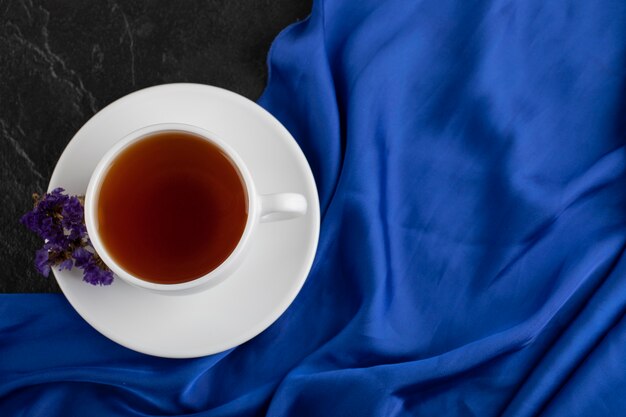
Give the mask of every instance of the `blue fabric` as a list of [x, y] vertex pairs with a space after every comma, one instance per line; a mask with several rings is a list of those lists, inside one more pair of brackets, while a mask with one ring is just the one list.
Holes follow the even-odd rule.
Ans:
[[308, 281], [293, 305], [273, 326], [252, 341], [223, 354], [192, 360], [167, 360], [140, 355], [108, 341], [83, 322], [60, 295], [3, 295], [0, 299], [0, 416], [9, 416], [288, 416], [626, 416], [626, 97], [626, 1], [519, 0], [477, 1], [317, 0], [310, 18], [285, 30], [273, 45], [269, 59], [271, 78], [260, 103], [278, 117], [296, 137], [311, 163], [319, 188], [323, 218], [319, 251]]

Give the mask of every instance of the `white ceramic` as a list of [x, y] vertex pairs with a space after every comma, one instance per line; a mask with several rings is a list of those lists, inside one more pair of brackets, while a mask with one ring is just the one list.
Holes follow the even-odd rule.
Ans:
[[122, 98], [103, 109], [82, 127], [67, 146], [54, 171], [49, 188], [64, 187], [70, 194], [85, 194], [88, 183], [98, 163], [119, 139], [143, 127], [161, 123], [183, 123], [213, 132], [241, 157], [254, 181], [257, 194], [288, 192], [302, 194], [308, 203], [306, 214], [289, 221], [260, 223], [250, 237], [243, 262], [222, 282], [196, 294], [173, 296], [139, 288], [117, 277], [109, 287], [95, 287], [83, 282], [80, 270], [54, 272], [62, 291], [79, 314], [98, 331], [116, 342], [134, 350], [157, 356], [176, 358], [198, 357], [226, 350], [251, 339], [269, 326], [287, 309], [304, 283], [312, 264], [318, 241], [320, 216], [317, 192], [312, 174], [304, 156], [289, 132], [272, 116], [253, 102], [234, 93], [214, 87], [192, 84], [171, 84], [141, 90]]
[[[262, 222], [294, 219], [305, 214], [307, 209], [307, 200], [302, 194], [292, 193], [277, 193], [266, 195], [258, 195], [253, 179], [245, 163], [235, 150], [216, 134], [197, 126], [179, 123], [160, 123], [141, 128], [130, 133], [116, 143], [102, 158], [94, 170], [87, 188], [85, 202], [85, 221], [90, 239], [98, 254], [116, 276], [135, 286], [153, 291], [177, 295], [196, 293], [218, 284], [225, 279], [244, 262], [247, 247], [258, 224]], [[99, 235], [98, 216], [98, 206], [99, 194], [103, 180], [117, 157], [129, 147], [151, 135], [171, 131], [178, 131], [192, 134], [217, 146], [231, 161], [237, 167], [245, 186], [248, 205], [248, 216], [241, 239], [229, 257], [215, 269], [201, 277], [193, 280], [176, 284], [160, 284], [147, 281], [127, 271], [115, 261], [106, 248]]]

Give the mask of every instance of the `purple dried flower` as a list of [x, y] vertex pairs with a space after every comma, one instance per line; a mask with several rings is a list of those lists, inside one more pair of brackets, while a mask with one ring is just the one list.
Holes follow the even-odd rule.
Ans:
[[[57, 254], [57, 255], [65, 252], [65, 246], [61, 244], [55, 243], [52, 242], [52, 241], [48, 241], [44, 243], [43, 248], [44, 249], [48, 250], [50, 254]], [[50, 257], [56, 259], [59, 257], [57, 256], [52, 256]], [[64, 259], [68, 257], [66, 255], [66, 257]]]
[[41, 238], [61, 246], [67, 245], [67, 240], [61, 220], [62, 205], [66, 202], [69, 197], [60, 194], [63, 190], [59, 188], [50, 193], [45, 195], [41, 200], [37, 195], [34, 195], [36, 201], [34, 209], [23, 216], [20, 221], [32, 231], [38, 234]]
[[113, 273], [107, 268], [102, 268], [103, 264], [101, 260], [93, 253], [82, 247], [75, 249], [72, 255], [75, 260], [75, 265], [83, 269], [84, 270], [83, 281], [87, 282], [93, 285], [109, 285], [113, 280]]
[[66, 201], [62, 206], [61, 214], [63, 218], [62, 223], [63, 226], [68, 229], [72, 227], [76, 224], [82, 224], [84, 217], [83, 207], [80, 202], [78, 198], [74, 196], [75, 197], [69, 197]]
[[70, 197], [62, 193], [66, 190], [60, 187], [55, 189], [49, 193], [45, 194], [43, 198], [39, 201], [38, 206], [40, 206], [40, 209], [46, 211], [53, 211], [57, 209], [66, 202], [66, 200]]
[[73, 251], [72, 255], [75, 261], [75, 265], [80, 268], [83, 268], [92, 263], [93, 259], [93, 253], [87, 250], [83, 247], [79, 247]]
[[105, 270], [101, 268], [93, 262], [88, 264], [84, 269], [83, 281], [87, 282], [93, 285], [110, 285], [113, 280], [113, 273], [109, 270]]
[[19, 221], [46, 241], [42, 248], [36, 252], [35, 261], [35, 267], [43, 275], [47, 277], [50, 273], [51, 267], [56, 266], [61, 270], [70, 270], [74, 266], [83, 269], [83, 280], [93, 285], [110, 285], [113, 280], [113, 274], [93, 251], [84, 222], [84, 208], [79, 197], [65, 195], [63, 188], [58, 188], [40, 198], [37, 194], [33, 195], [35, 202], [33, 210], [25, 214]]
[[82, 204], [77, 197], [69, 197], [62, 207], [61, 213], [62, 219], [61, 223], [64, 229], [70, 231], [66, 238], [70, 241], [75, 241], [83, 239], [87, 233], [84, 221], [84, 212]]
[[41, 273], [44, 277], [48, 277], [51, 269], [51, 263], [49, 257], [49, 253], [47, 249], [40, 249], [36, 251], [35, 258], [35, 266], [39, 273]]
[[64, 261], [62, 261], [59, 265], [59, 271], [66, 270], [71, 270], [74, 264], [73, 260], [72, 259], [68, 259]]
[[77, 225], [72, 227], [69, 231], [69, 233], [66, 237], [68, 241], [73, 242], [81, 241], [85, 236], [87, 232], [85, 227], [84, 226], [80, 227]]

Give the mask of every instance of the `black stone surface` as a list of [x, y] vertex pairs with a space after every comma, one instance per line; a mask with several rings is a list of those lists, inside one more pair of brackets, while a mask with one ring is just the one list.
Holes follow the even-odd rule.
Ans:
[[216, 85], [232, 90], [252, 99], [258, 98], [265, 85], [267, 72], [265, 61], [271, 42], [281, 29], [310, 13], [311, 0], [216, 0], [198, 1], [134, 0], [130, 2], [98, 0], [0, 0], [0, 198], [2, 210], [0, 216], [0, 292], [59, 292], [54, 279], [39, 277], [32, 265], [34, 250], [42, 243], [17, 222], [19, 217], [31, 207], [31, 193], [44, 191], [57, 160], [74, 133], [100, 109], [116, 99], [141, 88], [170, 82], [192, 82]]

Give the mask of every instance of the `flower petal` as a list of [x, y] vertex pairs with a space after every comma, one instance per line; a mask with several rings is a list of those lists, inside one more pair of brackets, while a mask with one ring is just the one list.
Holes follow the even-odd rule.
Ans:
[[43, 276], [48, 277], [50, 272], [50, 266], [49, 253], [47, 249], [44, 248], [36, 251], [35, 260], [35, 266], [38, 272], [42, 274]]

